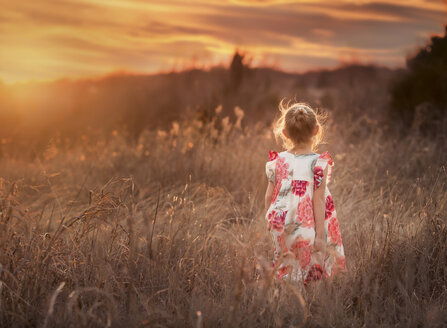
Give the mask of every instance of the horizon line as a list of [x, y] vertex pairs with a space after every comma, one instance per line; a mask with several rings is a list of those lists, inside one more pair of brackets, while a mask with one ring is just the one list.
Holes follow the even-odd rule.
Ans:
[[[231, 66], [220, 63], [212, 65], [200, 65], [178, 69], [173, 68], [169, 69], [162, 69], [154, 71], [140, 72], [134, 71], [127, 68], [120, 68], [98, 75], [62, 76], [57, 78], [41, 79], [32, 78], [25, 80], [19, 80], [11, 82], [5, 81], [0, 75], [0, 85], [12, 87], [20, 85], [33, 84], [39, 84], [63, 82], [80, 82], [93, 81], [97, 82], [106, 79], [116, 77], [126, 77], [135, 76], [140, 77], [173, 74], [179, 74], [190, 71], [197, 70], [208, 72], [214, 69], [219, 68], [229, 70]], [[286, 74], [299, 75], [303, 75], [308, 73], [326, 71], [333, 71], [347, 67], [361, 66], [364, 67], [372, 67], [393, 70], [406, 69], [406, 66], [399, 65], [393, 66], [370, 62], [353, 61], [349, 62], [339, 62], [335, 67], [323, 66], [302, 70], [286, 70], [274, 65], [259, 65], [255, 66], [245, 65], [243, 66], [252, 69], [268, 69]]]

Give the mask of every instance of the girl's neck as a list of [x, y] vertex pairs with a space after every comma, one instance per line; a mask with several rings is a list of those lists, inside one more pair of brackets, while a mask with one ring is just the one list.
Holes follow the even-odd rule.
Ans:
[[312, 145], [310, 144], [307, 144], [303, 145], [296, 145], [288, 151], [291, 153], [296, 154], [307, 154], [312, 153]]

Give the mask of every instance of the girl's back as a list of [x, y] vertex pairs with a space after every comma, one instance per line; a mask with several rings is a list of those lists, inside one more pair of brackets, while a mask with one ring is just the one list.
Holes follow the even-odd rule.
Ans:
[[301, 104], [297, 104], [285, 110], [280, 120], [281, 136], [293, 142], [293, 150], [302, 149], [298, 155], [288, 151], [278, 152], [270, 151], [270, 158], [266, 165], [266, 173], [269, 183], [266, 194], [266, 204], [267, 208], [266, 217], [274, 244], [274, 256], [273, 265], [277, 270], [276, 278], [280, 280], [289, 277], [297, 281], [302, 281], [305, 285], [310, 281], [328, 277], [340, 271], [346, 271], [344, 251], [337, 217], [333, 200], [327, 185], [329, 183], [333, 161], [328, 152], [320, 154], [311, 151], [312, 139], [308, 137], [318, 132], [319, 125], [311, 108]]
[[291, 223], [296, 213], [297, 207], [299, 202], [307, 198], [312, 199], [314, 187], [314, 174], [313, 170], [320, 155], [315, 153], [301, 154], [293, 154], [287, 151], [284, 151], [278, 154], [272, 152], [271, 159], [266, 166], [266, 173], [269, 178], [275, 185], [272, 201], [269, 211], [273, 210], [280, 211], [278, 210], [287, 211], [285, 218], [285, 224]]

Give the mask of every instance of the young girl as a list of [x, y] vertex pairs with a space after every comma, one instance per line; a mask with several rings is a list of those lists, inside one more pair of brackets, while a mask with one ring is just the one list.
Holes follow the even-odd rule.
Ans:
[[266, 165], [266, 173], [269, 180], [265, 198], [266, 214], [269, 230], [273, 238], [275, 248], [273, 265], [277, 269], [276, 278], [280, 280], [288, 278], [297, 281], [301, 281], [306, 286], [310, 281], [328, 277], [338, 272], [346, 270], [344, 250], [333, 200], [327, 185], [330, 177], [333, 161], [328, 152], [318, 154], [311, 151], [317, 145], [321, 138], [322, 128], [314, 111], [310, 106], [298, 102], [284, 109], [281, 101], [280, 108], [282, 115], [274, 124], [274, 137], [281, 138], [287, 150], [280, 153], [269, 151], [270, 158]]

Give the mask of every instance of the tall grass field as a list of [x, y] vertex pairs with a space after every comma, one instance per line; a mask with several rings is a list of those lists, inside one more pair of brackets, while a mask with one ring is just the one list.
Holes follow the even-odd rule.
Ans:
[[[256, 76], [247, 78], [237, 96], [213, 97], [212, 79], [208, 98], [202, 97], [200, 104], [208, 115], [180, 115], [196, 92], [206, 92], [198, 88], [178, 95], [179, 89], [163, 89], [176, 100], [167, 108], [170, 118], [157, 125], [157, 117], [150, 117], [150, 126], [132, 134], [133, 127], [103, 129], [100, 123], [79, 130], [76, 142], [67, 147], [63, 137], [56, 134], [35, 148], [32, 137], [12, 148], [13, 139], [2, 139], [0, 167], [0, 327], [447, 327], [447, 156], [446, 139], [442, 135], [428, 136], [416, 131], [402, 133], [398, 125], [385, 119], [386, 85], [367, 81], [334, 83], [329, 73], [318, 78], [306, 77], [316, 87], [308, 89], [291, 77], [270, 77], [270, 85], [256, 84]], [[328, 150], [335, 163], [329, 185], [337, 210], [346, 257], [348, 272], [317, 283], [305, 291], [291, 282], [276, 283], [272, 266], [273, 246], [264, 216], [265, 168], [269, 150], [282, 150], [274, 139], [270, 125], [277, 112], [278, 101], [284, 96], [316, 102], [316, 107], [327, 113], [325, 143], [320, 145], [318, 152]], [[27, 157], [17, 153], [18, 149], [30, 151]], [[256, 101], [262, 102], [262, 116]], [[100, 114], [94, 122], [102, 122]]]

